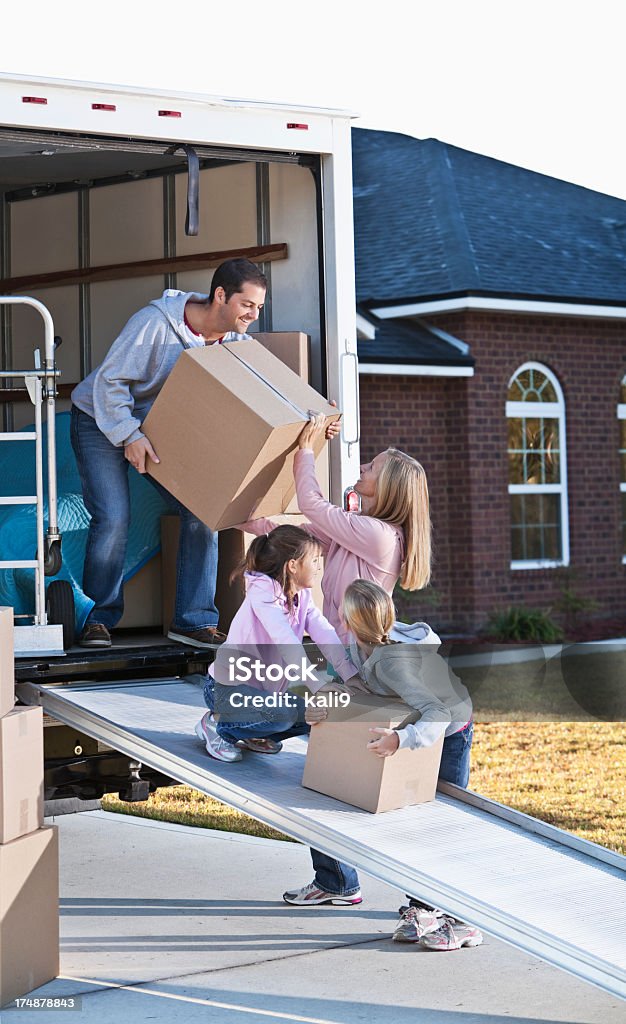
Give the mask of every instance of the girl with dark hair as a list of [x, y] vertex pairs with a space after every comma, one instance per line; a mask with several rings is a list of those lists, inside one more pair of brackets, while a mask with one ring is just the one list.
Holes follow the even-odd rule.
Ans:
[[282, 739], [310, 731], [304, 719], [304, 700], [289, 690], [290, 684], [304, 684], [317, 693], [321, 688], [336, 689], [332, 684], [324, 687], [312, 671], [302, 641], [305, 631], [344, 681], [353, 681], [359, 688], [358, 674], [333, 628], [313, 603], [311, 589], [321, 568], [320, 544], [316, 539], [299, 527], [283, 525], [253, 541], [242, 564], [232, 577], [243, 574], [247, 594], [232, 622], [226, 642], [221, 646], [211, 667], [204, 695], [209, 710], [197, 724], [195, 730], [211, 757], [228, 762], [241, 760], [242, 754], [237, 744], [258, 753], [279, 753]]

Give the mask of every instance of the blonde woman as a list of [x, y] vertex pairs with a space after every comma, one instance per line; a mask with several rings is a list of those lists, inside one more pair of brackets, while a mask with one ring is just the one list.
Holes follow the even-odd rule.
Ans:
[[[299, 509], [307, 517], [306, 529], [320, 541], [324, 555], [323, 612], [345, 646], [350, 642], [349, 632], [341, 617], [340, 610], [346, 587], [358, 578], [378, 583], [390, 596], [398, 580], [406, 590], [419, 590], [429, 582], [431, 569], [431, 529], [427, 481], [423, 467], [412, 457], [394, 448], [383, 451], [361, 467], [360, 476], [354, 487], [361, 499], [361, 512], [346, 512], [324, 498], [315, 474], [314, 446], [325, 434], [324, 415], [313, 416], [302, 430], [293, 465]], [[356, 870], [313, 849], [314, 881], [298, 890], [284, 893], [283, 900], [294, 905], [339, 904], [359, 904], [362, 898]], [[245, 529], [260, 534], [269, 532], [277, 524], [262, 518], [245, 525]]]
[[[347, 512], [324, 498], [315, 474], [314, 444], [325, 435], [324, 415], [311, 418], [302, 431], [293, 465], [299, 509], [307, 517], [306, 529], [321, 542], [324, 556], [324, 571], [322, 586], [324, 597], [323, 612], [345, 644], [349, 643], [349, 634], [341, 620], [340, 607], [347, 586], [358, 577], [377, 583], [391, 596], [397, 581], [407, 590], [418, 590], [429, 584], [431, 569], [431, 529], [427, 480], [423, 467], [414, 458], [392, 447], [378, 454], [368, 463], [361, 466], [359, 478], [354, 487], [361, 500], [361, 512]], [[258, 519], [239, 527], [255, 534], [269, 533], [278, 523], [268, 519]]]

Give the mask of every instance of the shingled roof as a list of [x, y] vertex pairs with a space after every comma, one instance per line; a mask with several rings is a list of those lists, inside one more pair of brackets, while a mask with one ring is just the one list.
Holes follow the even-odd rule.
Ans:
[[356, 307], [358, 311], [375, 331], [375, 339], [358, 338], [358, 356], [362, 368], [378, 364], [389, 366], [409, 365], [440, 368], [444, 373], [446, 368], [473, 368], [475, 361], [470, 353], [469, 346], [448, 333], [419, 320], [396, 318], [383, 320], [362, 307]]
[[591, 190], [430, 139], [421, 140], [395, 133], [353, 128], [352, 133], [357, 299], [367, 307], [456, 296], [472, 295], [626, 305], [626, 202]]

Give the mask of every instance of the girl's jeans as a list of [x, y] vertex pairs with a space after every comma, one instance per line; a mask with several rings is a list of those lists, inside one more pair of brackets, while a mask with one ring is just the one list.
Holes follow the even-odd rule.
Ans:
[[231, 687], [215, 682], [209, 674], [204, 690], [205, 701], [209, 709], [219, 715], [216, 727], [219, 736], [231, 743], [248, 738], [270, 738], [280, 741], [291, 737], [310, 733], [310, 726], [304, 721], [305, 707], [303, 699], [295, 694], [289, 694], [290, 707], [237, 709], [228, 703], [232, 694], [256, 696], [263, 692], [258, 688], [242, 685]]
[[[88, 534], [83, 577], [83, 591], [95, 602], [87, 621], [101, 624], [110, 629], [116, 625], [123, 613], [123, 580], [130, 516], [129, 463], [124, 454], [124, 448], [113, 446], [99, 429], [94, 419], [73, 406], [71, 416], [71, 439], [79, 470], [85, 506], [91, 517]], [[146, 475], [146, 479], [157, 489], [173, 511], [180, 516], [180, 535], [177, 560], [176, 600], [173, 627], [188, 631], [218, 624], [218, 613], [214, 602], [218, 557], [217, 534], [207, 527], [151, 477]]]
[[[439, 775], [440, 779], [453, 783], [463, 788], [468, 786], [470, 767], [470, 756], [474, 727], [472, 719], [462, 730], [444, 739]], [[316, 850], [311, 849], [311, 853], [315, 875], [314, 881], [318, 887], [330, 893], [344, 896], [353, 895], [359, 888], [359, 881], [357, 873], [354, 869]]]

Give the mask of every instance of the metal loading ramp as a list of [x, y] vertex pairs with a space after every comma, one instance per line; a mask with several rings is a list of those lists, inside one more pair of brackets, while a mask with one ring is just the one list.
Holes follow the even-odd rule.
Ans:
[[200, 686], [176, 679], [95, 685], [78, 683], [60, 686], [18, 685], [18, 694], [25, 703], [39, 703], [53, 717], [178, 780], [409, 893], [413, 893], [513, 945], [626, 999], [626, 858], [474, 794], [444, 783], [435, 802], [373, 815], [301, 787], [306, 739], [289, 739], [278, 757], [248, 753], [240, 763], [224, 764], [210, 759], [192, 730], [205, 709]]

